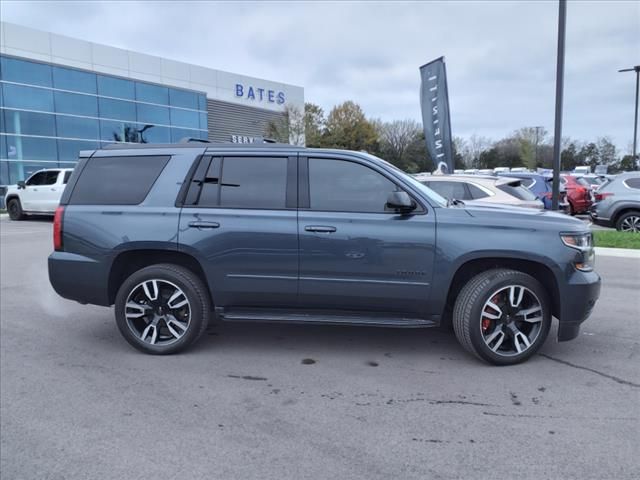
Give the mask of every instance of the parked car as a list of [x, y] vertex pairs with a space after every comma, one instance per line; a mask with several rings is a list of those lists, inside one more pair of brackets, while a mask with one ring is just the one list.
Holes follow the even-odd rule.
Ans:
[[[501, 176], [520, 179], [523, 186], [532, 192], [539, 200], [543, 202], [545, 209], [552, 210], [552, 187], [553, 177], [539, 174], [526, 172], [516, 173], [509, 172], [500, 174]], [[569, 212], [569, 204], [567, 200], [566, 191], [562, 181], [559, 186], [559, 199], [558, 206], [560, 211], [567, 213]]]
[[589, 184], [590, 188], [594, 191], [598, 190], [600, 187], [608, 182], [608, 179], [602, 175], [589, 174], [587, 175], [583, 175], [579, 177], [583, 179]]
[[581, 175], [590, 174], [591, 172], [591, 168], [588, 166], [576, 166], [573, 171], [572, 173], [577, 175]]
[[22, 220], [28, 214], [53, 215], [59, 203], [63, 192], [73, 169], [62, 169], [45, 169], [35, 172], [25, 181], [20, 181], [15, 185], [8, 186], [5, 196], [5, 204], [11, 220]]
[[55, 215], [53, 230], [54, 250], [48, 261], [50, 283], [61, 296], [86, 303], [115, 307], [116, 325], [132, 346], [150, 354], [169, 354], [185, 349], [200, 337], [211, 320], [403, 327], [432, 327], [451, 322], [461, 346], [487, 362], [504, 365], [518, 363], [533, 355], [546, 340], [553, 316], [559, 319], [557, 334], [560, 341], [574, 339], [600, 294], [600, 276], [593, 270], [594, 254], [590, 229], [582, 222], [559, 214], [522, 208], [491, 208], [451, 205], [441, 196], [387, 162], [367, 153], [271, 144], [182, 144], [164, 145], [115, 145], [103, 150], [83, 152]]
[[450, 200], [462, 200], [471, 203], [477, 202], [543, 209], [544, 205], [537, 197], [521, 185], [521, 180], [516, 178], [474, 175], [457, 175], [453, 176], [437, 175], [426, 177], [416, 177], [419, 181], [442, 196]]
[[640, 172], [630, 172], [618, 175], [615, 179], [601, 187], [595, 194], [596, 202], [590, 209], [590, 217], [594, 223], [605, 226], [614, 227], [620, 231], [640, 233]]
[[595, 198], [589, 183], [581, 177], [567, 174], [561, 174], [560, 180], [564, 186], [569, 204], [569, 210], [572, 215], [587, 212], [593, 203]]

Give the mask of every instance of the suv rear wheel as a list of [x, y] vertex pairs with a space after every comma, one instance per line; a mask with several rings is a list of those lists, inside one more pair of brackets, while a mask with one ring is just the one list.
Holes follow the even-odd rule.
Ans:
[[195, 342], [206, 329], [211, 311], [211, 303], [207, 289], [197, 275], [185, 268], [171, 264], [159, 264], [141, 269], [127, 278], [118, 291], [115, 303], [115, 313], [117, 326], [126, 340], [137, 349], [149, 354], [170, 354], [179, 352]]
[[10, 219], [16, 221], [24, 219], [24, 215], [19, 198], [13, 198], [8, 201], [7, 208], [9, 215]]
[[630, 211], [620, 216], [616, 222], [616, 229], [620, 231], [638, 233], [640, 233], [640, 211]]
[[540, 283], [529, 275], [518, 271], [505, 269], [495, 269], [481, 273], [474, 277], [464, 286], [455, 302], [453, 317], [453, 325], [456, 336], [464, 348], [481, 359], [496, 365], [510, 365], [524, 361], [534, 354], [546, 340], [551, 324], [550, 304], [547, 293]]

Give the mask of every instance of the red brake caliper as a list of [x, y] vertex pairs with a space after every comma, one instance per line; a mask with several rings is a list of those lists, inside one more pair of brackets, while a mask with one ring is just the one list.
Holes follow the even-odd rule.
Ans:
[[[482, 320], [482, 331], [485, 332], [490, 328], [491, 324], [491, 319], [487, 318], [488, 317], [483, 317]], [[495, 295], [491, 300], [492, 303], [497, 304], [498, 299], [498, 295]]]

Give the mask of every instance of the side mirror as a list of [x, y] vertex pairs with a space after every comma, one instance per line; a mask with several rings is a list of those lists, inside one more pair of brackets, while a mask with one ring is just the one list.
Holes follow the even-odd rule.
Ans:
[[26, 187], [25, 181], [22, 180], [17, 182], [17, 185], [19, 189], [25, 189]]
[[417, 205], [406, 192], [402, 191], [394, 191], [389, 194], [386, 204], [387, 208], [394, 209], [402, 213], [408, 213], [416, 209]]

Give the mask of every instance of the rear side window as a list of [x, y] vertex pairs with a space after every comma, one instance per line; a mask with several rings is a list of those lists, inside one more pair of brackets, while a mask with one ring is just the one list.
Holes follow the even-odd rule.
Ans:
[[485, 198], [489, 196], [489, 194], [480, 188], [475, 185], [471, 183], [466, 183], [467, 187], [469, 190], [472, 199], [478, 199]]
[[461, 182], [433, 181], [429, 182], [427, 186], [442, 196], [449, 199], [467, 200], [471, 199], [467, 193], [465, 188], [465, 184]]
[[519, 199], [528, 201], [537, 199], [536, 195], [523, 186], [519, 182], [515, 184], [510, 184], [498, 185], [497, 188], [506, 193], [514, 197]]
[[170, 158], [170, 156], [128, 156], [126, 157], [94, 157], [89, 159], [78, 180], [69, 200], [69, 204], [88, 205], [137, 205], [143, 201]]
[[286, 209], [288, 157], [236, 157], [214, 158], [204, 157], [195, 171], [184, 202], [184, 206], [261, 209]]
[[534, 184], [535, 183], [535, 179], [531, 178], [524, 178], [526, 179], [521, 179], [521, 184], [525, 187], [530, 189]]
[[624, 182], [628, 187], [633, 189], [640, 190], [640, 177], [636, 177], [634, 178], [630, 178], [625, 180]]
[[70, 177], [73, 172], [71, 171], [67, 171], [64, 173], [63, 184], [65, 184], [65, 186], [68, 182]]

